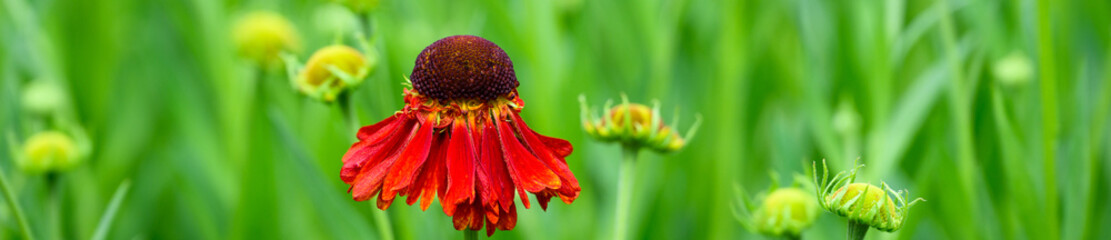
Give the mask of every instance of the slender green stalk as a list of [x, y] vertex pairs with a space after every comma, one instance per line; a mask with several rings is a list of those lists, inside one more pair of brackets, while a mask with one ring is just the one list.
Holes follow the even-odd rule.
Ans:
[[848, 223], [848, 234], [847, 238], [850, 240], [862, 240], [866, 234], [869, 229], [869, 225], [855, 221], [851, 220]]
[[117, 189], [112, 198], [104, 214], [98, 224], [92, 239], [95, 240], [101, 240], [106, 239], [107, 234], [110, 227], [115, 216], [118, 211], [120, 206], [130, 187], [130, 180], [125, 180]]
[[478, 231], [467, 229], [463, 231], [464, 237], [464, 239], [467, 240], [477, 240], [478, 238]]
[[[941, 7], [940, 16], [940, 28], [950, 75], [950, 82], [948, 92], [950, 111], [952, 115], [950, 119], [954, 125], [952, 131], [957, 144], [956, 149], [958, 180], [960, 184], [960, 189], [964, 196], [969, 216], [964, 222], [974, 227], [979, 223], [980, 208], [975, 194], [975, 148], [972, 133], [972, 121], [968, 92], [969, 84], [963, 77], [963, 65], [957, 45], [957, 35], [952, 16], [949, 10], [948, 0], [944, 0], [938, 3]], [[974, 232], [966, 232], [968, 238], [978, 238]]]
[[620, 240], [627, 239], [629, 211], [631, 204], [632, 190], [634, 186], [635, 174], [634, 175], [635, 163], [640, 147], [634, 146], [623, 145], [623, 157], [620, 176], [619, 176], [617, 201], [615, 206], [616, 210], [615, 217], [615, 223], [614, 240]]
[[[360, 129], [359, 119], [351, 103], [353, 96], [349, 91], [339, 96], [337, 104], [344, 116], [344, 119], [349, 129], [356, 132]], [[386, 212], [375, 208], [371, 211], [381, 239], [388, 240], [394, 239], [391, 224]], [[372, 202], [372, 209], [374, 206]]]
[[22, 234], [23, 239], [33, 240], [34, 238], [29, 225], [22, 211], [17, 202], [17, 200], [14, 196], [8, 183], [6, 177], [3, 170], [0, 170], [0, 187], [7, 201], [9, 208], [17, 222]]
[[1058, 131], [1057, 92], [1055, 56], [1050, 19], [1050, 0], [1037, 0], [1037, 38], [1039, 57], [1039, 73], [1042, 131], [1043, 164], [1042, 168], [1045, 180], [1045, 215], [1043, 227], [1046, 235], [1051, 238], [1059, 237], [1058, 208], [1058, 194], [1056, 177], [1055, 150]]
[[799, 235], [792, 235], [788, 234], [781, 237], [781, 239], [788, 240], [802, 240], [801, 234]]
[[49, 195], [48, 209], [49, 223], [48, 225], [49, 229], [46, 235], [51, 239], [63, 239], [60, 218], [61, 190], [59, 186], [59, 173], [47, 173], [47, 180]]

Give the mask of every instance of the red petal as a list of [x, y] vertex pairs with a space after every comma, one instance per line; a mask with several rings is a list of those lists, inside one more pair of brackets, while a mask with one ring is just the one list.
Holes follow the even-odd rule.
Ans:
[[483, 136], [481, 145], [479, 178], [484, 188], [479, 188], [482, 194], [482, 198], [487, 206], [501, 206], [502, 209], [508, 211], [509, 207], [513, 205], [514, 189], [513, 181], [506, 167], [506, 164], [502, 157], [502, 147], [498, 140], [497, 129], [494, 124], [490, 122], [485, 122], [482, 134]]
[[369, 162], [371, 166], [380, 162], [381, 158], [371, 158], [375, 153], [385, 150], [393, 150], [388, 147], [395, 147], [391, 144], [387, 144], [391, 140], [401, 139], [405, 136], [398, 137], [398, 133], [407, 129], [403, 128], [405, 121], [400, 121], [395, 117], [390, 117], [376, 124], [364, 127], [358, 133], [360, 141], [354, 143], [342, 158], [344, 165], [341, 171], [341, 179], [348, 184], [352, 184], [356, 176]]
[[525, 191], [524, 188], [519, 187], [518, 186], [517, 191], [519, 194], [521, 200], [526, 209], [529, 209], [531, 206], [528, 196]]
[[446, 187], [446, 168], [445, 161], [448, 150], [447, 149], [448, 137], [445, 133], [436, 136], [432, 144], [431, 152], [423, 165], [420, 169], [418, 177], [414, 180], [413, 184], [410, 188], [410, 193], [406, 200], [407, 204], [412, 205], [419, 198], [422, 211], [427, 210], [436, 194], [443, 198]]
[[[534, 136], [538, 137], [541, 142], [550, 149], [561, 158], [564, 158], [570, 155], [573, 151], [573, 146], [567, 141], [562, 139], [550, 137], [540, 134], [536, 132], [529, 128], [528, 132], [531, 132]], [[522, 125], [525, 122], [521, 121]], [[528, 128], [526, 126], [522, 128]]]
[[448, 187], [446, 196], [441, 200], [446, 214], [451, 215], [454, 209], [454, 205], [466, 202], [470, 203], [475, 192], [475, 182], [474, 184], [477, 153], [471, 141], [473, 139], [465, 121], [461, 119], [456, 119], [452, 125], [451, 136], [448, 146], [446, 163], [448, 172]]
[[483, 213], [480, 205], [476, 202], [473, 204], [460, 204], [457, 209], [453, 218], [454, 227], [458, 230], [463, 230], [467, 228], [477, 231], [481, 229], [484, 222]]
[[559, 177], [524, 147], [513, 133], [513, 129], [504, 121], [498, 121], [498, 125], [499, 139], [503, 148], [503, 155], [511, 176], [518, 188], [532, 192], [537, 192], [547, 189], [558, 189], [561, 184]]
[[397, 158], [399, 153], [405, 148], [417, 129], [415, 129], [416, 119], [406, 119], [400, 127], [396, 128], [396, 135], [389, 137], [387, 141], [375, 147], [382, 147], [379, 149], [371, 152], [367, 158], [378, 162], [373, 164], [365, 165], [358, 169], [359, 173], [355, 177], [352, 186], [349, 190], [356, 201], [363, 201], [378, 193], [381, 189], [381, 184], [384, 179], [385, 173]]
[[414, 179], [415, 173], [428, 157], [433, 136], [433, 128], [432, 124], [422, 120], [417, 131], [410, 142], [398, 157], [386, 176], [380, 198], [383, 200], [391, 201], [397, 192], [409, 186]]
[[[577, 180], [562, 157], [550, 150], [540, 137], [532, 130], [527, 125], [516, 112], [511, 114], [518, 131], [522, 133], [525, 143], [531, 148], [533, 153], [558, 175], [561, 182], [561, 187], [557, 188], [559, 190], [561, 199], [569, 205], [576, 198], [581, 189]], [[542, 202], [542, 207], [546, 210], [546, 202]], [[568, 152], [571, 146], [567, 144]]]
[[553, 196], [557, 195], [554, 191], [550, 190], [546, 190], [541, 192], [533, 194], [536, 196], [537, 200], [540, 205], [542, 209], [546, 211], [548, 204]]
[[497, 225], [499, 230], [511, 230], [515, 227], [517, 220], [517, 211], [514, 205], [510, 205], [510, 207], [507, 211], [502, 214], [504, 216], [501, 222], [500, 220]]
[[362, 140], [369, 138], [377, 138], [381, 136], [387, 134], [383, 134], [380, 130], [385, 129], [389, 129], [387, 126], [395, 123], [398, 118], [395, 116], [391, 116], [375, 124], [362, 127], [358, 130], [357, 135], [357, 139]]

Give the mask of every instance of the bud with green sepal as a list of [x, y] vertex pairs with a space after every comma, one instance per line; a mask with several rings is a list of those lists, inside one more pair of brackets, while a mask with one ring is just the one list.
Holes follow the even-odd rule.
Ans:
[[816, 191], [819, 203], [826, 210], [849, 219], [848, 239], [863, 239], [869, 227], [882, 231], [891, 232], [899, 230], [903, 225], [909, 213], [909, 209], [924, 199], [918, 198], [908, 202], [910, 192], [906, 190], [895, 191], [883, 181], [880, 187], [870, 184], [854, 182], [858, 170], [865, 165], [857, 165], [847, 173], [844, 171], [840, 172], [831, 179], [828, 178], [828, 167], [823, 159], [823, 172], [821, 181], [819, 181], [815, 162], [813, 166], [813, 174], [814, 182], [818, 187]]
[[378, 60], [377, 54], [367, 41], [363, 41], [361, 33], [356, 33], [356, 38], [362, 51], [342, 44], [334, 44], [317, 50], [303, 66], [293, 55], [282, 55], [285, 60], [292, 87], [308, 97], [329, 103], [336, 101], [339, 96], [346, 93], [360, 84], [374, 70]]
[[772, 172], [772, 185], [766, 192], [758, 194], [753, 202], [741, 185], [736, 184], [734, 189], [738, 202], [733, 207], [734, 216], [747, 230], [757, 232], [770, 237], [788, 239], [801, 239], [802, 232], [813, 224], [818, 212], [818, 203], [810, 192], [814, 187], [803, 175], [794, 175], [795, 180], [791, 187], [778, 188], [778, 175]]
[[[601, 118], [596, 117], [587, 105], [585, 96], [580, 95], [581, 117], [584, 129], [589, 135], [603, 142], [619, 142], [623, 145], [635, 148], [646, 147], [655, 151], [663, 153], [673, 152], [682, 149], [690, 139], [694, 137], [701, 122], [701, 115], [696, 116], [696, 121], [683, 137], [671, 126], [662, 123], [658, 100], [653, 102], [653, 108], [641, 104], [629, 103], [628, 98], [622, 93], [622, 103], [613, 107], [613, 102], [608, 100], [604, 106], [605, 111]], [[672, 125], [678, 125], [678, 115], [672, 120]]]

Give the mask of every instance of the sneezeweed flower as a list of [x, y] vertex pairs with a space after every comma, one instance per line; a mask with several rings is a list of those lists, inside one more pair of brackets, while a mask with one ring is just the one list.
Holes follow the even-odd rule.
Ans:
[[256, 11], [246, 14], [238, 19], [232, 29], [233, 39], [240, 55], [252, 60], [261, 66], [268, 67], [275, 65], [280, 62], [279, 54], [284, 51], [296, 51], [299, 47], [300, 42], [295, 29], [289, 21], [278, 13], [267, 11]]
[[361, 128], [357, 133], [358, 142], [354, 143], [343, 158], [342, 180], [351, 186], [349, 191], [356, 201], [368, 200], [376, 196], [377, 206], [385, 211], [398, 196], [407, 196], [406, 203], [411, 205], [419, 201], [422, 210], [426, 210], [437, 195], [445, 214], [452, 217], [456, 230], [478, 231], [485, 226], [488, 236], [499, 230], [513, 230], [517, 219], [514, 197], [518, 194], [526, 209], [532, 206], [525, 192], [533, 193], [542, 209], [546, 209], [551, 197], [557, 197], [569, 205], [579, 196], [579, 184], [564, 160], [574, 149], [566, 140], [541, 135], [527, 126], [520, 116], [524, 103], [516, 91], [518, 84], [510, 57], [499, 47], [486, 39], [475, 36], [450, 36], [434, 42], [418, 55], [410, 80], [412, 88], [403, 90], [405, 106], [390, 117], [378, 123]]
[[[618, 142], [625, 146], [637, 148], [644, 147], [663, 153], [673, 152], [682, 149], [694, 135], [701, 122], [701, 116], [697, 116], [695, 124], [687, 132], [686, 136], [682, 136], [673, 127], [663, 123], [659, 111], [659, 103], [655, 102], [652, 108], [641, 104], [629, 103], [627, 97], [622, 94], [622, 103], [611, 108], [612, 102], [607, 102], [605, 106], [606, 111], [601, 118], [596, 118], [587, 106], [585, 96], [580, 96], [581, 114], [582, 123], [585, 131], [594, 138], [604, 142]], [[677, 115], [672, 124], [677, 124], [678, 120]]]
[[899, 230], [905, 221], [910, 208], [925, 199], [918, 198], [908, 203], [909, 192], [905, 190], [896, 191], [892, 189], [885, 183], [881, 181], [881, 187], [864, 183], [854, 183], [857, 171], [864, 165], [855, 166], [850, 172], [840, 172], [831, 179], [828, 179], [828, 168], [823, 159], [823, 170], [822, 181], [818, 182], [816, 166], [815, 162], [813, 172], [814, 182], [819, 186], [816, 190], [819, 203], [826, 210], [849, 219], [849, 239], [863, 239], [869, 227], [886, 232], [893, 232]]
[[65, 171], [77, 165], [79, 159], [79, 149], [73, 138], [61, 132], [53, 131], [39, 132], [27, 139], [22, 148], [22, 155], [17, 158], [17, 165], [26, 172], [31, 173], [39, 173]]
[[[815, 221], [818, 211], [818, 204], [809, 189], [813, 188], [805, 178], [799, 175], [795, 176], [796, 180], [792, 187], [778, 188], [777, 177], [773, 175], [773, 185], [768, 191], [757, 196], [753, 202], [739, 185], [735, 185], [735, 190], [739, 203], [734, 206], [734, 215], [741, 224], [750, 231], [754, 231], [772, 237], [791, 239], [801, 239], [801, 232], [810, 227]], [[760, 205], [753, 205], [754, 202]]]
[[377, 61], [377, 57], [368, 57], [354, 48], [340, 44], [336, 44], [319, 49], [310, 57], [306, 65], [301, 66], [291, 57], [287, 57], [291, 79], [292, 86], [306, 96], [325, 102], [334, 102], [339, 95], [359, 85], [373, 69]]

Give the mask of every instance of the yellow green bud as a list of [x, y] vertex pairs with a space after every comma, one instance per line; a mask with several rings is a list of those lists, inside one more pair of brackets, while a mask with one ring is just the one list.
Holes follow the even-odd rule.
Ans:
[[996, 61], [992, 70], [994, 77], [1001, 83], [1005, 85], [1021, 85], [1030, 81], [1034, 73], [1032, 64], [1029, 58], [1023, 53], [1016, 51]]
[[47, 115], [55, 113], [61, 109], [66, 100], [66, 95], [63, 89], [56, 83], [41, 80], [37, 80], [29, 83], [25, 88], [22, 95], [22, 106], [28, 111], [36, 114]]
[[342, 92], [361, 83], [370, 70], [371, 64], [358, 50], [344, 45], [332, 45], [318, 50], [312, 55], [307, 63], [295, 80], [295, 84], [299, 91], [311, 97], [327, 102], [335, 101], [336, 97]]
[[283, 51], [294, 51], [298, 50], [300, 42], [294, 27], [287, 19], [277, 13], [266, 11], [255, 11], [247, 14], [239, 18], [232, 29], [233, 39], [240, 55], [252, 60], [265, 67], [273, 66], [280, 62], [279, 54]]
[[803, 230], [809, 227], [814, 221], [817, 215], [817, 203], [814, 196], [806, 191], [798, 188], [782, 188], [774, 191], [764, 199], [763, 204], [755, 211], [753, 222], [757, 231], [764, 234], [774, 236], [799, 236]]
[[78, 162], [78, 150], [76, 145], [72, 138], [63, 133], [54, 131], [49, 131], [35, 134], [25, 142], [23, 146], [23, 155], [17, 163], [22, 170], [31, 173], [40, 173], [52, 171], [59, 171], [66, 170], [75, 166]]
[[829, 180], [828, 169], [823, 161], [824, 170], [821, 181], [819, 181], [815, 162], [814, 167], [814, 181], [818, 187], [817, 192], [820, 205], [825, 209], [840, 216], [848, 218], [850, 225], [861, 224], [886, 232], [892, 232], [900, 229], [903, 225], [911, 207], [924, 199], [918, 198], [908, 203], [909, 192], [905, 190], [895, 191], [886, 184], [881, 182], [881, 186], [862, 183], [854, 183], [857, 171], [862, 165], [857, 166], [847, 173], [843, 171]]
[[585, 97], [579, 96], [582, 109], [582, 121], [584, 130], [590, 135], [603, 142], [619, 142], [625, 146], [644, 147], [660, 152], [673, 152], [683, 148], [689, 139], [693, 137], [701, 120], [700, 116], [688, 132], [686, 136], [682, 136], [670, 126], [662, 122], [657, 105], [651, 108], [641, 104], [629, 103], [623, 95], [623, 103], [611, 108], [609, 103], [606, 104], [606, 111], [602, 118], [595, 118], [592, 111], [588, 110]]

